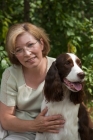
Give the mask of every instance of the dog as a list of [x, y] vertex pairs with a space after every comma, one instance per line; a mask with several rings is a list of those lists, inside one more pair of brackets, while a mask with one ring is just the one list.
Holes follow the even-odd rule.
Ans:
[[48, 71], [45, 79], [44, 92], [45, 99], [43, 100], [41, 109], [44, 109], [47, 105], [48, 109], [47, 115], [62, 114], [65, 120], [64, 128], [61, 128], [58, 134], [43, 132], [45, 133], [37, 133], [36, 136], [36, 140], [93, 140], [93, 131], [90, 127], [89, 129], [89, 122], [88, 111], [87, 113], [86, 108], [83, 104], [84, 90], [84, 86], [83, 86], [85, 74], [82, 69], [82, 66], [81, 61], [75, 54], [69, 53], [62, 53], [64, 54], [60, 54], [57, 58], [56, 61], [53, 62], [49, 70]]

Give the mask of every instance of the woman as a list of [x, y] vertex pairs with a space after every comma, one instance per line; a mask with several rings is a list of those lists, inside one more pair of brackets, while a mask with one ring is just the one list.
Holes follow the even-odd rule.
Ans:
[[24, 23], [20, 24], [16, 24], [11, 27], [10, 28], [7, 34], [6, 41], [6, 48], [8, 55], [10, 61], [12, 65], [4, 71], [2, 78], [1, 87], [1, 93], [0, 98], [1, 102], [0, 107], [0, 119], [2, 127], [6, 130], [7, 130], [8, 134], [4, 140], [34, 140], [35, 138], [35, 132], [42, 132], [46, 131], [47, 132], [58, 133], [60, 128], [64, 126], [64, 120], [60, 114], [52, 116], [44, 116], [47, 112], [47, 108], [45, 108], [40, 114], [40, 109], [43, 98], [43, 92], [44, 80], [47, 72], [52, 63], [55, 59], [47, 56], [50, 49], [49, 40], [48, 36], [47, 35], [43, 29], [29, 23]]

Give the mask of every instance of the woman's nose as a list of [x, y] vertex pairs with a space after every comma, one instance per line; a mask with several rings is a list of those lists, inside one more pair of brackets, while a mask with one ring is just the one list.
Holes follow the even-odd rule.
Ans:
[[30, 53], [32, 52], [26, 49], [24, 51], [24, 56], [32, 54]]

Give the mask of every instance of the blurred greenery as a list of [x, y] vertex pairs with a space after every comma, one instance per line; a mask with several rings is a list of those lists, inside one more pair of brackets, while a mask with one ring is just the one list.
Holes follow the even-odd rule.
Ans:
[[36, 25], [43, 27], [49, 35], [51, 47], [51, 52], [48, 54], [53, 57], [57, 57], [60, 53], [67, 52], [72, 52], [76, 54], [81, 58], [83, 66], [83, 68], [86, 74], [85, 92], [87, 97], [86, 100], [86, 104], [88, 104], [88, 106], [93, 106], [93, 54], [93, 0], [77, 0], [79, 1], [71, 0], [19, 0], [0, 0], [0, 63], [0, 79], [1, 81], [2, 73], [5, 68], [9, 66], [10, 64], [5, 51], [5, 39], [8, 28], [13, 24], [19, 22], [30, 22]]

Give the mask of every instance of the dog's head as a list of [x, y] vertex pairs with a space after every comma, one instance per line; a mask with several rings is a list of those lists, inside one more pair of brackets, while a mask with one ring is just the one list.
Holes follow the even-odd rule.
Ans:
[[63, 90], [63, 86], [64, 84], [66, 88], [67, 87], [70, 91], [70, 100], [76, 104], [82, 102], [83, 91], [83, 87], [82, 84], [84, 80], [85, 75], [81, 67], [82, 67], [82, 65], [80, 59], [75, 55], [71, 53], [64, 53], [66, 54], [62, 54], [58, 57], [57, 58], [55, 62], [53, 62], [46, 76], [45, 81], [44, 92], [45, 96], [48, 101], [61, 101], [63, 98], [65, 90], [64, 92]]

